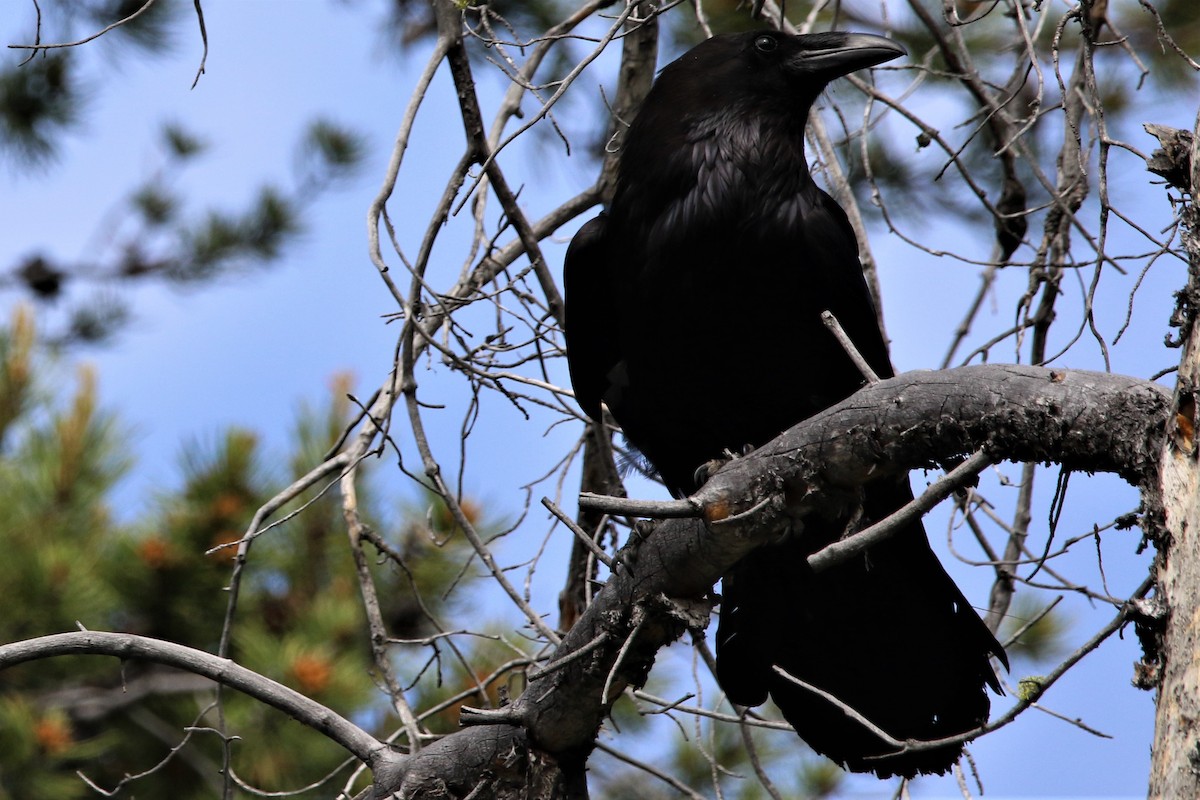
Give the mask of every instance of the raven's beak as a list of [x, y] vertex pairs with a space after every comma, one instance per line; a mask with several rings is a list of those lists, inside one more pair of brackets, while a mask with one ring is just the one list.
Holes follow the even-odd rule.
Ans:
[[812, 49], [804, 49], [796, 53], [792, 59], [795, 67], [809, 74], [819, 74], [829, 80], [846, 75], [857, 70], [877, 65], [907, 54], [906, 48], [894, 41], [880, 36], [860, 33], [830, 33], [812, 37]]

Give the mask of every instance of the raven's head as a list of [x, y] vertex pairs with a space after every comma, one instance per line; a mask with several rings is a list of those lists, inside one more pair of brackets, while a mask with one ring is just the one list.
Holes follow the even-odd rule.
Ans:
[[796, 35], [769, 30], [747, 33], [718, 35], [700, 44], [663, 70], [660, 80], [676, 84], [688, 94], [715, 103], [738, 96], [759, 96], [788, 97], [797, 104], [811, 104], [830, 81], [854, 71], [876, 65], [906, 54], [905, 48], [892, 40], [871, 34], [836, 32]]
[[883, 63], [907, 54], [906, 49], [898, 43], [880, 36], [860, 33], [832, 32], [790, 37], [772, 30], [743, 37], [752, 44], [749, 49], [743, 44], [743, 51], [753, 50], [753, 58], [758, 60], [762, 66], [769, 68], [772, 64], [795, 79], [828, 82], [851, 72]]
[[785, 231], [820, 199], [807, 167], [804, 149], [804, 131], [812, 104], [830, 81], [847, 73], [904, 55], [904, 47], [876, 35], [836, 32], [794, 36], [775, 31], [717, 35], [700, 44], [663, 69], [631, 127], [622, 156], [614, 209], [623, 219], [616, 224], [646, 229], [637, 239], [652, 248], [670, 248], [697, 227], [733, 221], [737, 225], [750, 222]]

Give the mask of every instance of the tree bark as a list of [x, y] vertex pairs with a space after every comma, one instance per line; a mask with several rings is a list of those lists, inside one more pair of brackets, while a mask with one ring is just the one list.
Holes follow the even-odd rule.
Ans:
[[712, 586], [735, 561], [811, 513], [831, 513], [852, 498], [864, 482], [908, 469], [960, 461], [962, 454], [982, 450], [993, 460], [1054, 461], [1084, 472], [1112, 471], [1140, 488], [1154, 488], [1170, 396], [1157, 384], [1112, 374], [1007, 365], [985, 365], [935, 372], [911, 372], [867, 387], [847, 400], [794, 427], [768, 445], [724, 466], [690, 501], [702, 519], [673, 519], [644, 527], [618, 555], [612, 575], [546, 663], [529, 672], [527, 688], [509, 707], [463, 714], [470, 728], [376, 771], [375, 797], [424, 798], [451, 786], [476, 792], [474, 798], [507, 798], [520, 780], [500, 781], [500, 764], [539, 774], [541, 783], [518, 796], [531, 799], [585, 797], [578, 782], [602, 721], [625, 688], [643, 686], [658, 650], [688, 630], [706, 625]]
[[[106, 654], [180, 666], [247, 692], [336, 740], [374, 770], [374, 786], [365, 796], [409, 800], [468, 796], [506, 800], [555, 800], [587, 798], [585, 765], [600, 725], [626, 687], [643, 685], [659, 649], [685, 632], [706, 626], [713, 584], [742, 556], [812, 514], [831, 514], [856, 497], [861, 485], [880, 477], [935, 464], [960, 464], [964, 453], [979, 453], [962, 466], [981, 460], [1055, 461], [1080, 471], [1112, 471], [1145, 490], [1154, 490], [1170, 396], [1155, 383], [1110, 374], [1020, 366], [983, 365], [935, 372], [912, 372], [872, 385], [788, 431], [764, 447], [723, 467], [684, 506], [694, 517], [644, 525], [618, 555], [612, 575], [548, 660], [529, 672], [527, 689], [506, 708], [463, 713], [468, 729], [448, 736], [410, 755], [394, 750], [328, 709], [224, 659], [135, 636], [81, 632], [0, 647], [0, 668], [62, 652]], [[1166, 644], [1179, 648], [1180, 699], [1159, 703], [1175, 732], [1195, 725], [1195, 664], [1194, 624], [1190, 615], [1176, 615], [1186, 631]], [[1174, 789], [1189, 777], [1188, 754], [1195, 751], [1195, 736], [1163, 741], [1165, 755], [1178, 749], [1181, 764], [1160, 796], [1195, 797], [1197, 793]], [[1160, 516], [1194, 541], [1199, 519], [1191, 499], [1189, 526], [1168, 506]], [[851, 556], [844, 552], [854, 536], [809, 558], [814, 570]], [[1177, 420], [1171, 458], [1190, 442], [1190, 429]], [[1200, 548], [1192, 544], [1174, 564], [1197, 567]], [[1194, 447], [1184, 455], [1194, 468]]]
[[1174, 170], [1167, 170], [1167, 180], [1191, 195], [1180, 211], [1181, 239], [1189, 264], [1187, 287], [1178, 293], [1172, 324], [1179, 326], [1182, 351], [1167, 436], [1162, 450], [1155, 540], [1158, 548], [1156, 598], [1139, 633], [1149, 652], [1138, 680], [1158, 686], [1149, 793], [1150, 798], [1200, 798], [1200, 473], [1195, 436], [1200, 375], [1200, 212], [1195, 203], [1200, 194], [1200, 117], [1189, 144], [1185, 131], [1153, 130], [1165, 147], [1150, 160], [1151, 169], [1163, 175], [1161, 159], [1174, 160]]
[[531, 675], [529, 687], [507, 712], [510, 722], [524, 726], [533, 745], [559, 755], [589, 752], [598, 726], [626, 686], [642, 686], [658, 650], [688, 628], [703, 626], [708, 608], [707, 593], [729, 566], [809, 513], [832, 513], [855, 497], [862, 484], [889, 474], [939, 463], [956, 463], [962, 455], [983, 448], [994, 460], [1053, 461], [1086, 472], [1113, 471], [1140, 488], [1153, 485], [1168, 399], [1167, 393], [1155, 384], [1110, 374], [1016, 366], [987, 365], [936, 372], [913, 372], [869, 386], [844, 402], [800, 424], [766, 446], [725, 466], [690, 500], [709, 525], [690, 519], [664, 521], [618, 555], [616, 570], [549, 661]]

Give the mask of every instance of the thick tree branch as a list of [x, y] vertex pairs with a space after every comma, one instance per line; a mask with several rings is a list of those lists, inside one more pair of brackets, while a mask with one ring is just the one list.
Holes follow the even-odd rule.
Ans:
[[[1171, 409], [1169, 431], [1161, 449], [1160, 482], [1149, 505], [1160, 529], [1152, 532], [1158, 549], [1156, 564], [1156, 604], [1145, 609], [1138, 630], [1145, 653], [1138, 684], [1158, 687], [1149, 792], [1151, 797], [1191, 797], [1200, 792], [1200, 632], [1197, 610], [1200, 606], [1200, 471], [1195, 434], [1200, 383], [1200, 210], [1195, 203], [1200, 190], [1200, 116], [1188, 147], [1178, 145], [1155, 154], [1161, 159], [1174, 159], [1174, 172], [1190, 186], [1190, 199], [1180, 208], [1181, 241], [1189, 259], [1188, 283], [1177, 295], [1177, 305], [1171, 322], [1178, 327], [1182, 351]], [[1186, 134], [1176, 137], [1179, 143], [1187, 139]]]
[[[687, 628], [703, 624], [708, 592], [723, 572], [752, 548], [781, 533], [806, 513], [832, 513], [855, 498], [862, 483], [903, 470], [957, 461], [962, 454], [982, 449], [992, 459], [1056, 461], [1077, 470], [1114, 472], [1140, 487], [1152, 478], [1169, 400], [1166, 390], [1152, 383], [1109, 374], [1015, 366], [977, 366], [939, 372], [913, 372], [872, 386], [789, 431], [765, 447], [730, 463], [690, 499], [699, 504], [712, 527], [695, 520], [675, 520], [657, 525], [640, 544], [621, 551], [615, 573], [551, 658], [557, 660], [605, 635], [607, 640], [588, 657], [532, 679], [528, 690], [516, 701], [513, 713], [529, 730], [532, 742], [553, 752], [586, 751], [608, 707], [601, 699], [606, 680], [615, 688], [643, 683], [657, 650]], [[620, 668], [610, 677], [619, 652], [636, 626], [641, 628], [633, 644], [624, 648]], [[759, 513], [737, 516], [758, 505]]]
[[865, 388], [847, 400], [798, 425], [768, 445], [730, 464], [692, 498], [712, 521], [743, 511], [773, 494], [786, 493], [777, 505], [793, 516], [833, 508], [831, 495], [842, 490], [852, 495], [861, 484], [890, 473], [954, 462], [958, 457], [982, 448], [996, 460], [1055, 462], [1081, 472], [1113, 472], [1139, 488], [1153, 478], [1168, 400], [1166, 390], [1150, 382], [1111, 374], [1009, 365], [986, 365], [939, 371], [915, 371]]
[[[582, 766], [613, 700], [628, 686], [643, 686], [658, 650], [686, 631], [707, 624], [711, 587], [735, 561], [811, 513], [833, 513], [855, 498], [862, 483], [908, 469], [961, 461], [961, 455], [979, 450], [992, 460], [1055, 461], [1080, 471], [1111, 471], [1143, 487], [1154, 478], [1170, 397], [1156, 384], [1109, 374], [1015, 366], [977, 366], [937, 372], [914, 372], [869, 386], [847, 400], [789, 430], [768, 445], [723, 467], [693, 498], [709, 522], [688, 518], [648, 526], [619, 555], [611, 578], [550, 658], [558, 667], [529, 676], [528, 689], [506, 710], [507, 722], [473, 726], [434, 743], [414, 756], [399, 755], [321, 705], [224, 659], [176, 645], [122, 634], [66, 633], [0, 648], [0, 668], [51, 655], [86, 652], [156, 661], [196, 672], [245, 692], [325, 732], [375, 769], [375, 797], [416, 797], [436, 785], [497, 797], [531, 797], [538, 786], [558, 797], [581, 796]], [[586, 657], [571, 657], [586, 648]]]

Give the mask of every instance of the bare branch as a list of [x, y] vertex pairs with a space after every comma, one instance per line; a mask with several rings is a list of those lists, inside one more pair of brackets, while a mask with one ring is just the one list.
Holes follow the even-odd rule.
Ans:
[[126, 660], [143, 660], [175, 667], [200, 675], [241, 692], [281, 711], [299, 722], [325, 735], [364, 762], [374, 765], [387, 758], [388, 748], [365, 731], [324, 706], [287, 687], [224, 658], [178, 644], [130, 634], [84, 631], [51, 635], [0, 646], [0, 671], [27, 662], [66, 655], [104, 655]]
[[37, 43], [29, 45], [12, 44], [8, 45], [9, 49], [40, 51], [76, 47], [91, 42], [112, 31], [135, 20], [153, 6], [156, 0], [146, 0], [146, 2], [135, 11], [127, 16], [108, 25], [102, 29], [88, 36], [78, 40], [69, 42], [45, 44]]
[[837, 319], [830, 311], [824, 309], [821, 313], [821, 320], [834, 336], [868, 383], [877, 383], [880, 379], [857, 348]]

